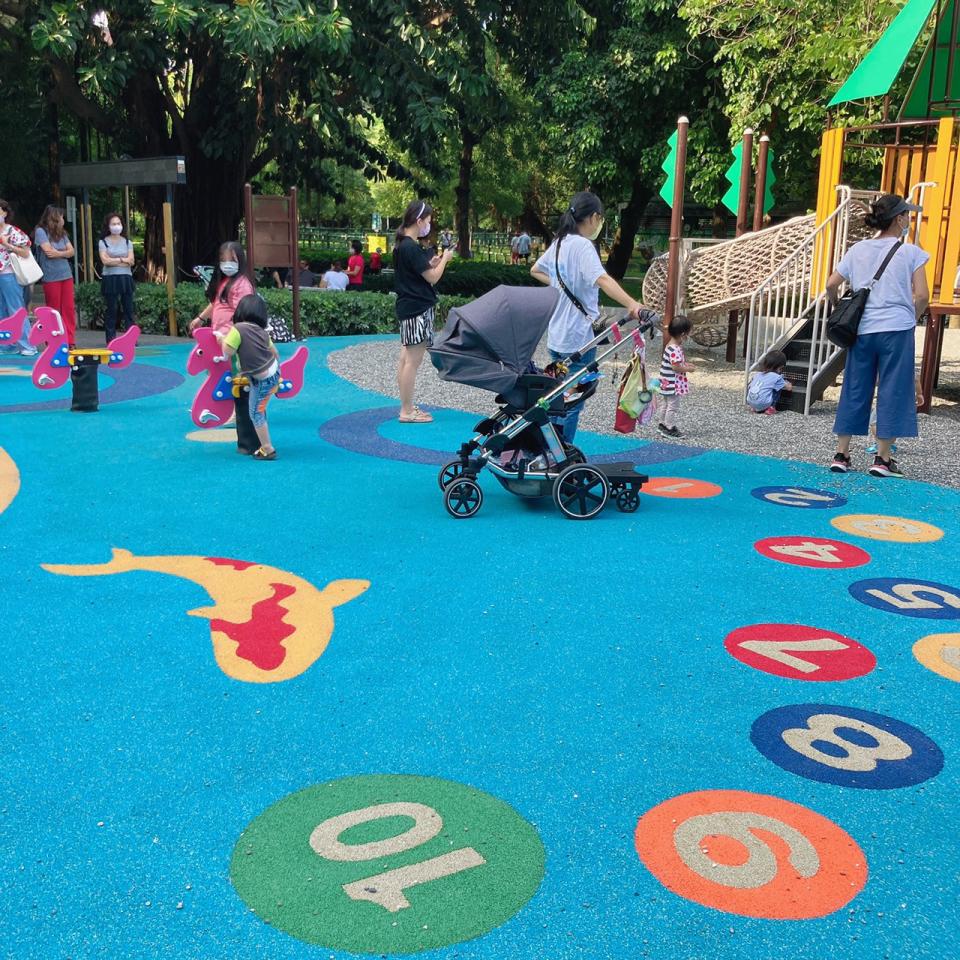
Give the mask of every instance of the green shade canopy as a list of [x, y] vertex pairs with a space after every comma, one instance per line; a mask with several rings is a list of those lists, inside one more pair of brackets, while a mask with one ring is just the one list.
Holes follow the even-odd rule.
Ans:
[[[956, 55], [958, 44], [956, 36], [951, 36], [955, 13], [956, 0], [949, 0], [943, 8], [936, 33], [935, 48], [933, 37], [925, 50], [921, 63], [899, 115], [900, 120], [935, 118], [951, 115], [955, 110], [947, 108], [945, 104], [956, 105], [960, 100], [960, 60], [954, 62], [949, 91], [947, 85], [948, 64]], [[933, 82], [931, 86], [931, 71], [933, 75]]]
[[[830, 102], [829, 107], [855, 100], [887, 95], [932, 11], [936, 0], [909, 0], [874, 46]], [[944, 17], [944, 22], [949, 23], [950, 18]], [[927, 88], [923, 87], [924, 97]], [[919, 91], [920, 85], [914, 87]]]

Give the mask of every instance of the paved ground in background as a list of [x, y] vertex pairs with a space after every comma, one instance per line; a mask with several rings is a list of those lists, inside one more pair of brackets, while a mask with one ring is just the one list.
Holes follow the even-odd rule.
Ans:
[[[333, 375], [326, 358], [358, 340], [312, 341], [305, 391], [270, 408], [279, 461], [255, 464], [225, 444], [194, 441], [188, 410], [197, 381], [185, 378], [186, 345], [147, 345], [132, 370], [115, 373], [120, 399], [89, 415], [57, 409], [0, 416], [0, 525], [6, 578], [0, 836], [3, 861], [0, 955], [13, 958], [345, 958], [361, 954], [497, 960], [537, 958], [943, 958], [957, 954], [960, 625], [960, 493], [941, 486], [831, 476], [816, 465], [583, 433], [587, 454], [629, 457], [654, 478], [636, 514], [608, 510], [586, 524], [564, 520], [550, 502], [524, 503], [484, 475], [485, 506], [471, 521], [448, 518], [436, 482], [437, 464], [471, 433], [472, 415], [442, 408], [431, 426], [397, 424], [392, 401]], [[19, 360], [0, 381], [0, 412], [38, 400]]]
[[[691, 394], [684, 400], [679, 423], [687, 442], [701, 447], [828, 465], [836, 447], [832, 431], [840, 389], [830, 388], [822, 401], [815, 404], [809, 417], [789, 412], [772, 417], [752, 415], [743, 404], [743, 367], [726, 363], [722, 347], [710, 350], [691, 345], [688, 352], [697, 370], [690, 376]], [[960, 330], [946, 330], [940, 385], [935, 393], [933, 414], [920, 416], [920, 437], [899, 442], [897, 458], [907, 477], [960, 487], [960, 352]], [[368, 340], [331, 357], [332, 369], [363, 387], [396, 395], [396, 342]], [[425, 402], [478, 412], [487, 410], [489, 396], [474, 388], [440, 382], [429, 363], [425, 363], [418, 380], [417, 393]], [[607, 361], [597, 401], [588, 405], [580, 421], [585, 429], [612, 434], [618, 377], [625, 355], [619, 361]], [[855, 468], [866, 470], [874, 458], [864, 450], [870, 441], [855, 437], [852, 448]], [[660, 339], [649, 346], [648, 372], [651, 377], [658, 376]], [[637, 434], [648, 439], [655, 438], [654, 424]], [[922, 332], [918, 334], [918, 349], [922, 348]], [[547, 363], [546, 354], [541, 352], [540, 363]]]

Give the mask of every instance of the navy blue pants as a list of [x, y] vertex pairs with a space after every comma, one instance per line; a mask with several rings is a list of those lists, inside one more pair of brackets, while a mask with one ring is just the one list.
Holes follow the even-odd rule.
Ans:
[[918, 436], [915, 384], [915, 329], [900, 331], [859, 335], [847, 354], [840, 399], [833, 431], [838, 435], [868, 435], [870, 412], [875, 389], [877, 396], [877, 438], [888, 439]]

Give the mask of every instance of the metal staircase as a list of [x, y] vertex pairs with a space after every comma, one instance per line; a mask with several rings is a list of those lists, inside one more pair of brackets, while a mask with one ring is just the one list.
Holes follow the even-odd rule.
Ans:
[[[749, 327], [745, 345], [745, 392], [752, 372], [765, 353], [773, 349], [782, 350], [788, 358], [784, 378], [793, 384], [793, 393], [783, 392], [777, 409], [798, 411], [808, 416], [812, 404], [821, 399], [826, 389], [834, 383], [843, 367], [846, 353], [826, 339], [826, 322], [829, 315], [829, 304], [823, 291], [828, 277], [851, 244], [872, 235], [873, 231], [862, 223], [867, 201], [876, 196], [876, 191], [855, 191], [842, 184], [838, 189], [838, 204], [833, 213], [796, 248], [752, 294], [749, 307]], [[925, 192], [932, 183], [918, 183], [910, 190], [910, 200], [922, 206]], [[920, 221], [919, 216], [911, 229], [915, 241]]]

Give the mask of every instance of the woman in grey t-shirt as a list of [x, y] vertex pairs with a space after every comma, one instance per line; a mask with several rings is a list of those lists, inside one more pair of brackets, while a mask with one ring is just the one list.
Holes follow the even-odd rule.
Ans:
[[852, 467], [849, 451], [852, 435], [867, 435], [875, 390], [877, 407], [877, 454], [867, 472], [877, 477], [900, 477], [904, 476], [890, 454], [897, 438], [918, 436], [915, 385], [915, 326], [930, 301], [925, 266], [930, 256], [918, 246], [906, 242], [898, 246], [909, 230], [912, 213], [921, 213], [921, 208], [896, 195], [884, 194], [872, 202], [865, 223], [879, 232], [875, 237], [858, 242], [849, 249], [826, 282], [826, 295], [835, 305], [844, 282], [854, 291], [869, 287], [888, 254], [892, 256], [882, 274], [869, 293], [855, 342], [847, 353], [840, 398], [834, 426], [838, 447], [830, 467], [832, 472], [847, 473]]
[[102, 266], [101, 291], [106, 304], [105, 323], [105, 337], [108, 345], [117, 334], [117, 304], [121, 304], [124, 320], [124, 329], [129, 329], [133, 324], [133, 306], [134, 284], [132, 273], [134, 258], [133, 245], [126, 235], [122, 218], [118, 213], [112, 212], [105, 218], [99, 244], [99, 254]]

